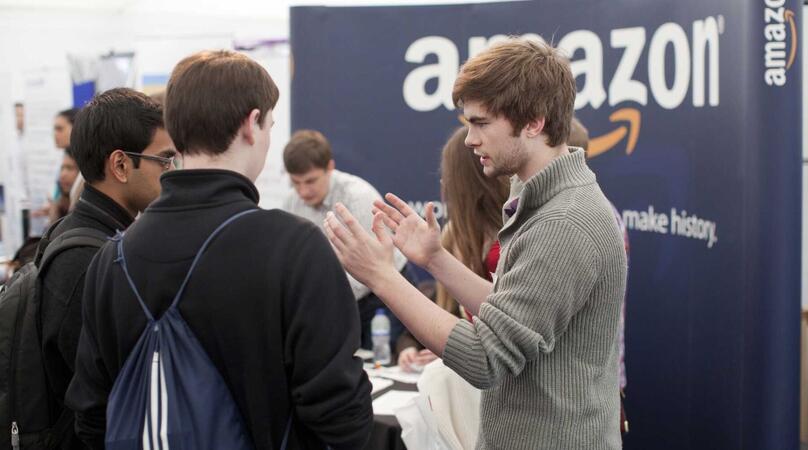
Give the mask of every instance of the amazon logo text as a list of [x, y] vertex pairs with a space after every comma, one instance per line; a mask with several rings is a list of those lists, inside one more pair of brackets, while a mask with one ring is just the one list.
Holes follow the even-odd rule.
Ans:
[[[719, 102], [719, 56], [720, 36], [724, 30], [724, 19], [721, 15], [694, 21], [691, 25], [689, 35], [681, 25], [671, 22], [664, 24], [649, 34], [645, 27], [632, 27], [611, 30], [608, 39], [611, 49], [622, 49], [622, 56], [613, 74], [608, 74], [608, 88], [604, 82], [604, 43], [600, 36], [589, 30], [574, 30], [558, 40], [558, 47], [571, 57], [571, 69], [576, 79], [583, 78], [576, 96], [575, 109], [590, 107], [597, 110], [606, 103], [611, 107], [626, 101], [646, 106], [650, 97], [662, 108], [675, 109], [686, 100], [689, 91], [693, 107], [717, 106]], [[416, 40], [407, 49], [404, 56], [406, 62], [418, 65], [407, 74], [402, 87], [403, 100], [415, 111], [432, 111], [441, 107], [453, 110], [451, 91], [460, 66], [458, 47], [450, 39], [440, 36], [426, 36]], [[489, 38], [476, 36], [468, 39], [468, 54], [471, 58], [495, 42], [507, 39], [506, 35], [496, 35]], [[635, 78], [641, 57], [647, 53], [648, 85]], [[671, 49], [673, 69], [667, 71], [666, 53]], [[530, 33], [522, 36], [530, 39], [543, 40], [539, 35]], [[765, 0], [774, 3], [785, 0]]]
[[765, 0], [764, 17], [764, 35], [766, 40], [764, 46], [764, 80], [768, 86], [784, 86], [787, 81], [787, 72], [791, 67], [796, 59], [798, 42], [797, 28], [794, 11], [784, 8], [785, 0]]

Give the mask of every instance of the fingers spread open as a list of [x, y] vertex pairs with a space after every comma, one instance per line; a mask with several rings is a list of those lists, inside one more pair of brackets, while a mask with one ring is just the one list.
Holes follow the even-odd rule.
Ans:
[[407, 217], [415, 213], [409, 205], [396, 195], [391, 193], [387, 193], [384, 198], [396, 209], [400, 212], [402, 216]]
[[338, 202], [335, 207], [335, 211], [339, 218], [345, 226], [349, 230], [353, 237], [358, 239], [364, 236], [366, 233], [354, 216], [350, 212], [343, 204]]
[[353, 239], [350, 232], [344, 227], [334, 215], [333, 213], [329, 212], [326, 217], [325, 222], [325, 228], [327, 237], [329, 238], [339, 252], [344, 252], [347, 246]]
[[395, 208], [385, 203], [381, 200], [375, 200], [374, 203], [374, 207], [384, 213], [390, 219], [396, 223], [400, 223], [405, 217]]

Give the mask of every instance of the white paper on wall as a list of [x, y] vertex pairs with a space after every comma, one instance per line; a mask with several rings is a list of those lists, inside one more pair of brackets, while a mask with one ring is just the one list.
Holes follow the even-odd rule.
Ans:
[[[53, 67], [26, 71], [24, 75], [25, 133], [21, 141], [23, 156], [27, 166], [27, 177], [31, 209], [43, 208], [53, 195], [58, 177], [58, 170], [64, 153], [55, 147], [53, 136], [53, 119], [58, 112], [71, 106], [72, 102], [72, 87], [67, 67]], [[31, 235], [38, 235], [42, 233], [47, 223], [46, 218], [31, 218]]]

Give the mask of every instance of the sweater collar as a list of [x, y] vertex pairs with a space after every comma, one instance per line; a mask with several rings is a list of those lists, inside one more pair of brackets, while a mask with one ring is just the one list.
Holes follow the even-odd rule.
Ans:
[[518, 221], [520, 216], [526, 211], [532, 211], [540, 208], [563, 190], [595, 183], [596, 179], [595, 174], [587, 167], [583, 149], [575, 147], [569, 147], [569, 153], [558, 157], [526, 182], [523, 187], [519, 186], [521, 190], [515, 213], [509, 217], [505, 216], [506, 221], [503, 231]]

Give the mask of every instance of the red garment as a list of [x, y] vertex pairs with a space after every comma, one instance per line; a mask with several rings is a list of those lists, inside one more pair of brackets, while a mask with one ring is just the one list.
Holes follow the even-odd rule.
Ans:
[[492, 245], [486, 257], [484, 265], [489, 274], [486, 278], [490, 281], [492, 280], [491, 274], [496, 272], [496, 270], [500, 254], [500, 244], [498, 240], [495, 240]]
[[[500, 244], [498, 240], [496, 240], [492, 244], [486, 257], [484, 263], [485, 268], [487, 272], [485, 278], [490, 281], [493, 281], [491, 274], [495, 273], [498, 262], [500, 255]], [[471, 322], [473, 322], [472, 316], [467, 310], [465, 311], [467, 319]]]

